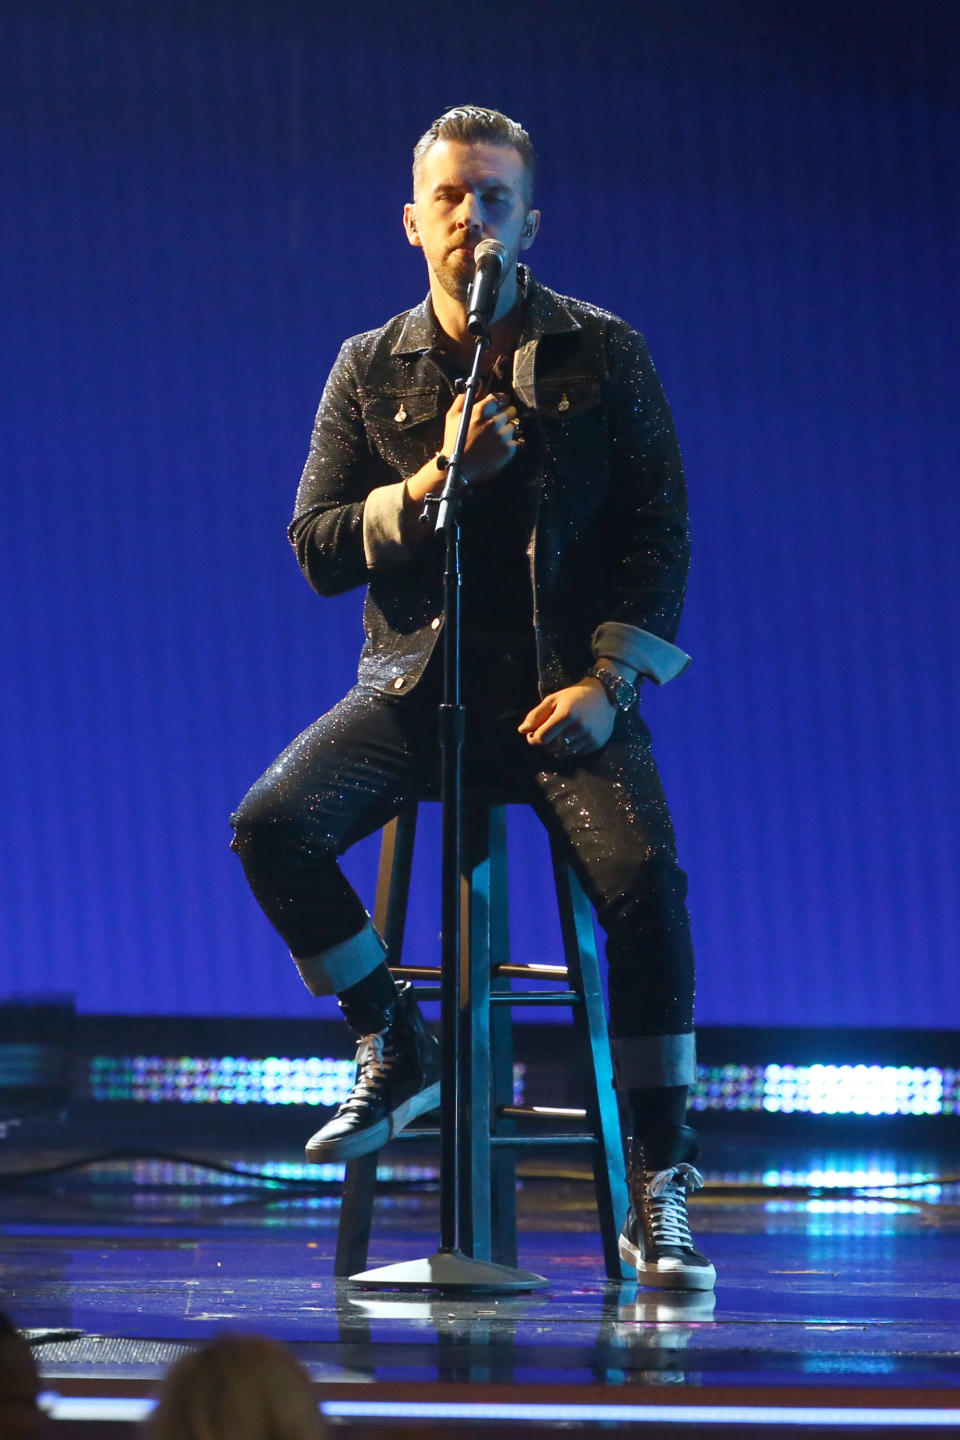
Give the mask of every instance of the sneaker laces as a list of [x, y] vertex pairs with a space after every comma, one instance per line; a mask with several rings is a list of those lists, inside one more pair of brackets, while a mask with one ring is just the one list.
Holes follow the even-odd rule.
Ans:
[[675, 1246], [686, 1249], [694, 1248], [687, 1215], [686, 1194], [704, 1187], [703, 1175], [689, 1163], [682, 1163], [661, 1171], [647, 1174], [644, 1189], [644, 1206], [655, 1243], [664, 1246]]
[[388, 1077], [391, 1061], [395, 1058], [393, 1048], [385, 1045], [388, 1028], [381, 1032], [362, 1037], [359, 1042], [355, 1056], [357, 1074], [351, 1091], [341, 1108], [346, 1108], [356, 1103], [364, 1104], [376, 1094]]

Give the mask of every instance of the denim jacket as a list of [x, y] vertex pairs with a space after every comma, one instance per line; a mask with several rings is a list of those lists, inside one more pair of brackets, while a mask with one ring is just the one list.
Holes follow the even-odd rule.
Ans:
[[[643, 338], [616, 316], [546, 289], [521, 266], [522, 328], [514, 355], [512, 384], [525, 433], [536, 443], [536, 494], [527, 546], [531, 575], [531, 616], [542, 696], [577, 681], [599, 655], [623, 661], [659, 684], [682, 672], [690, 658], [672, 643], [680, 621], [689, 557], [684, 477], [672, 417]], [[428, 297], [420, 306], [344, 343], [324, 389], [288, 535], [312, 588], [326, 596], [367, 585], [359, 682], [394, 696], [409, 692], [422, 675], [442, 629], [442, 546], [434, 542], [413, 551], [403, 542], [403, 482], [419, 470], [442, 446], [444, 416], [453, 399], [451, 380], [435, 356], [443, 336]]]

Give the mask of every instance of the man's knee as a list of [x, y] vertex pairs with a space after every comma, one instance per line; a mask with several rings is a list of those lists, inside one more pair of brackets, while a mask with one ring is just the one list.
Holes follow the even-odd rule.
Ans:
[[233, 831], [230, 848], [243, 859], [250, 858], [260, 847], [263, 828], [250, 807], [244, 801], [230, 816], [230, 824]]
[[234, 834], [230, 846], [246, 863], [261, 861], [279, 853], [299, 848], [302, 844], [296, 817], [284, 814], [282, 808], [268, 802], [254, 790], [248, 793], [229, 819]]
[[632, 919], [649, 924], [653, 916], [684, 910], [687, 891], [687, 877], [671, 852], [657, 850], [641, 858], [622, 864], [616, 877], [616, 883], [598, 908], [599, 920], [608, 933], [620, 923]]

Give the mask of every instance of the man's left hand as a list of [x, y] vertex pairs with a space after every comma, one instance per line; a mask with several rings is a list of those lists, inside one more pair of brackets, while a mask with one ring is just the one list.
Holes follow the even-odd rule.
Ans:
[[528, 713], [518, 728], [530, 744], [541, 744], [560, 757], [582, 756], [599, 750], [610, 739], [616, 714], [601, 683], [592, 677], [550, 694]]

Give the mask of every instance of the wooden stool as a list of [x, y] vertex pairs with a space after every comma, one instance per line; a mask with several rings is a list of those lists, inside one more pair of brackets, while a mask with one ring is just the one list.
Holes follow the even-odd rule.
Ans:
[[[506, 803], [499, 796], [464, 794], [461, 888], [462, 918], [461, 1037], [464, 1107], [470, 1173], [463, 1177], [460, 1234], [463, 1254], [509, 1266], [517, 1266], [516, 1148], [580, 1143], [590, 1147], [606, 1274], [616, 1280], [628, 1275], [619, 1257], [617, 1239], [628, 1205], [622, 1140], [590, 903], [565, 859], [550, 841], [565, 964], [514, 964], [510, 962], [506, 841]], [[585, 1110], [513, 1105], [512, 1006], [568, 1005], [572, 1008], [575, 1029], [585, 1055]], [[439, 999], [440, 967], [400, 964], [412, 866], [417, 807], [414, 803], [383, 830], [374, 922], [387, 947], [387, 961], [395, 978], [432, 983], [417, 990], [418, 999]], [[366, 1269], [376, 1181], [377, 1151], [347, 1162], [333, 1274], [346, 1277]], [[525, 1117], [587, 1122], [582, 1130], [521, 1131], [516, 1124]], [[560, 988], [512, 990], [512, 979], [550, 981]], [[438, 1132], [410, 1128], [396, 1139], [423, 1139]]]

